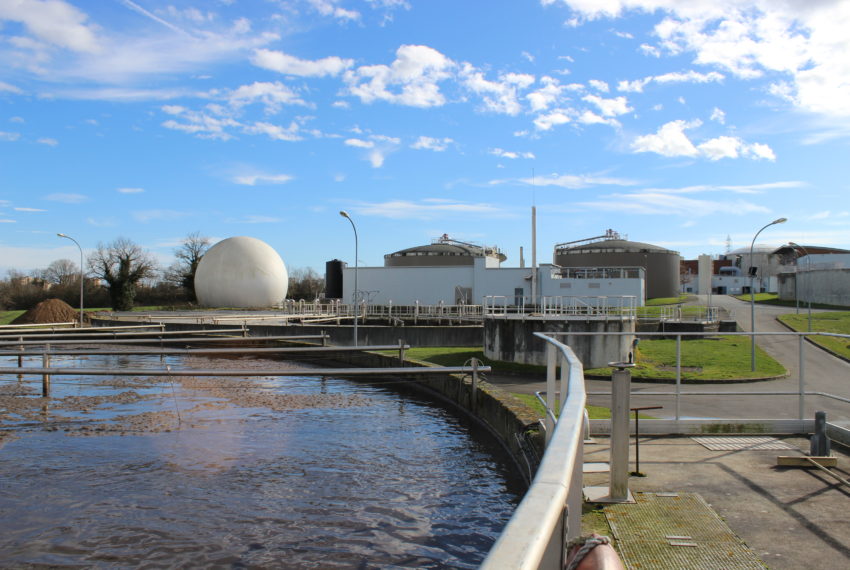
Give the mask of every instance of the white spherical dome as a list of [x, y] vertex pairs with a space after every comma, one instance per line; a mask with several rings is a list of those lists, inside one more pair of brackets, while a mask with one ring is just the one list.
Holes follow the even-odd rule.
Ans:
[[285, 299], [288, 288], [288, 275], [283, 260], [273, 248], [264, 242], [255, 238], [240, 236], [225, 239], [212, 246], [199, 261], [195, 276], [195, 289], [198, 300], [202, 306], [213, 307], [257, 308], [273, 306]]

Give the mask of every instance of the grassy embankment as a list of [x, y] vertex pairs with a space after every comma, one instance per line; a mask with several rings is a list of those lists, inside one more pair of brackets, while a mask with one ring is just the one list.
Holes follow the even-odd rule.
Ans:
[[[807, 309], [808, 305], [804, 299], [794, 300], [780, 300], [777, 293], [757, 293], [754, 297], [754, 302], [762, 304], [788, 307], [795, 308], [799, 305], [800, 311]], [[832, 305], [817, 303], [813, 303], [810, 307], [818, 309], [845, 310], [849, 308], [845, 306]], [[749, 293], [735, 296], [738, 299], [747, 302], [751, 301]]]
[[[812, 331], [850, 335], [850, 311], [831, 311], [812, 314]], [[842, 357], [850, 359], [850, 339], [837, 337], [811, 336], [810, 340]], [[788, 314], [779, 316], [779, 320], [796, 331], [808, 331], [808, 313], [801, 310], [800, 314]]]

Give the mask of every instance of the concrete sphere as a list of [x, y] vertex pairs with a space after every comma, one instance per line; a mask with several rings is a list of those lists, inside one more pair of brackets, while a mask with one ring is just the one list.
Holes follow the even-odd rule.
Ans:
[[263, 241], [250, 237], [239, 236], [225, 239], [212, 246], [204, 255], [198, 265], [195, 277], [195, 289], [199, 304], [208, 307], [266, 308], [285, 300], [288, 288], [288, 274], [283, 261], [276, 251]]

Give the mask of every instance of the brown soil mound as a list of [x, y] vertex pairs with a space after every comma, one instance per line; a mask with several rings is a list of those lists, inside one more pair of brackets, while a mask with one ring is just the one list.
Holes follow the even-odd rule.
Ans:
[[55, 298], [43, 301], [14, 320], [11, 324], [34, 324], [73, 322], [79, 319], [79, 312], [63, 301]]

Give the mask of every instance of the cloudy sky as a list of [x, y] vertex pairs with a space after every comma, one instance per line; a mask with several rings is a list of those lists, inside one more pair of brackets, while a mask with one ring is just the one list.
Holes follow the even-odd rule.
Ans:
[[428, 242], [444, 234], [463, 241], [499, 246], [517, 266], [521, 246], [530, 261], [532, 204], [538, 211], [538, 261], [550, 262], [554, 244], [596, 236], [611, 228], [630, 239], [669, 247], [689, 258], [748, 246], [757, 230], [780, 216], [790, 221], [763, 231], [757, 243], [798, 243], [850, 248], [850, 33], [850, 2], [779, 0], [466, 0], [0, 0], [0, 271], [37, 269], [58, 258], [80, 259], [75, 245], [55, 233], [72, 235], [87, 253], [101, 243], [124, 236], [150, 250], [167, 266], [180, 239], [196, 231], [215, 240], [246, 234], [270, 243], [290, 267], [312, 267], [322, 272], [327, 259], [354, 260], [352, 227], [337, 212], [347, 209], [358, 226], [361, 265], [382, 265], [383, 254]]

